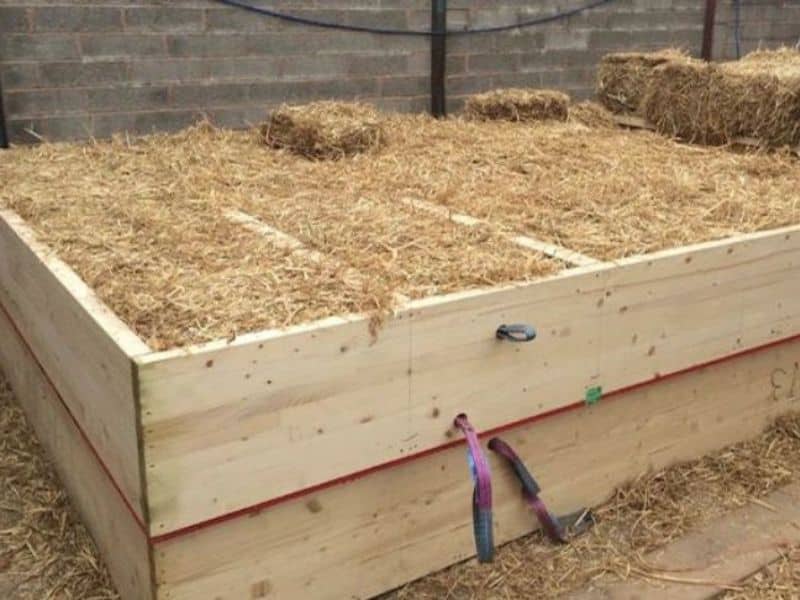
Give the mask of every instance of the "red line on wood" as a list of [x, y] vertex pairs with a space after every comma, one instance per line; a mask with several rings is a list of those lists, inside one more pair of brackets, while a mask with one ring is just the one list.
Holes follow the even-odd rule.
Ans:
[[[465, 444], [465, 440], [454, 440], [454, 441], [383, 463], [297, 491], [248, 507], [157, 536], [152, 537], [151, 541], [156, 544], [175, 539], [218, 524], [247, 515], [257, 513], [277, 505], [296, 499], [339, 485], [358, 480], [380, 471], [395, 467]], [[584, 401], [569, 405], [488, 430], [483, 431], [478, 434], [478, 438], [484, 438], [513, 428], [577, 409], [584, 406]]]
[[148, 527], [136, 512], [114, 477], [83, 429], [81, 425], [73, 414], [61, 395], [56, 386], [41, 363], [23, 334], [3, 305], [0, 302], [0, 309], [6, 317], [34, 360], [39, 369], [78, 431], [81, 437], [99, 464], [135, 521], [146, 537], [150, 538]]
[[[37, 365], [85, 442], [109, 479], [133, 518], [152, 544], [164, 543], [237, 518], [261, 512], [272, 507], [339, 485], [358, 480], [374, 473], [402, 465], [465, 444], [464, 440], [457, 440], [380, 464], [256, 504], [162, 534], [153, 536], [149, 532], [147, 526], [135, 511], [108, 468], [63, 399], [30, 345], [5, 308], [0, 303], [0, 308], [34, 359]], [[663, 375], [659, 374], [650, 379], [604, 393], [603, 400], [607, 400], [644, 387], [741, 357], [795, 341], [800, 340], [800, 333], [791, 336], [714, 359]], [[483, 431], [478, 434], [480, 438], [490, 437], [500, 433], [585, 407], [584, 400], [531, 416]]]

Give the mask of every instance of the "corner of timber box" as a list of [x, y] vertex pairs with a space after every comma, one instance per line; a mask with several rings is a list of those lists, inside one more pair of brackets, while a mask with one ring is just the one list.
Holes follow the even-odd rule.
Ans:
[[[614, 487], [648, 469], [691, 458], [757, 434], [772, 417], [793, 407], [800, 385], [800, 227], [747, 235], [609, 263], [588, 264], [533, 283], [414, 301], [397, 311], [373, 341], [365, 318], [352, 316], [155, 354], [92, 294], [78, 276], [39, 244], [18, 216], [4, 210], [0, 217], [0, 362], [96, 541], [124, 599], [367, 598], [472, 555], [471, 490], [462, 441], [452, 430], [452, 417], [464, 411], [483, 434], [503, 432], [540, 479], [546, 498], [558, 512], [604, 501]], [[535, 524], [506, 470], [494, 464], [495, 529], [499, 543], [527, 533]], [[496, 326], [510, 321], [535, 324], [540, 336], [532, 344], [511, 344], [495, 339]], [[603, 400], [587, 407], [585, 394], [602, 386]]]

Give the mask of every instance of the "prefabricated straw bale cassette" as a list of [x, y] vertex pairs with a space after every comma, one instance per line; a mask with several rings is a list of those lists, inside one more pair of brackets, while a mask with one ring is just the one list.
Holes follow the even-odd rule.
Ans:
[[[464, 412], [484, 437], [502, 432], [537, 475], [549, 504], [559, 513], [603, 501], [617, 486], [649, 469], [687, 459], [755, 435], [775, 416], [794, 407], [800, 387], [800, 227], [794, 225], [604, 262], [527, 236], [516, 241], [559, 262], [560, 270], [530, 280], [399, 301], [377, 324], [372, 316], [347, 314], [157, 352], [118, 317], [15, 211], [3, 208], [0, 217], [0, 362], [96, 541], [124, 599], [368, 598], [472, 555], [471, 481], [454, 416]], [[500, 463], [493, 463], [496, 541], [507, 541], [533, 530], [536, 522], [520, 498], [518, 483]], [[525, 344], [497, 337], [498, 326], [514, 322], [534, 327], [538, 337]]]

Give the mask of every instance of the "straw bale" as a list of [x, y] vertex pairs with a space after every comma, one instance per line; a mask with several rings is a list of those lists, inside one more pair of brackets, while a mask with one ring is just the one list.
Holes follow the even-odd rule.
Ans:
[[710, 145], [724, 144], [728, 137], [725, 132], [725, 123], [723, 115], [711, 101], [712, 80], [720, 78], [720, 72], [717, 66], [700, 60], [690, 59], [681, 63], [668, 63], [661, 66], [651, 74], [650, 83], [644, 97], [642, 109], [646, 119], [661, 133], [688, 141]]
[[522, 122], [551, 120], [560, 121], [567, 120], [570, 100], [569, 96], [559, 91], [543, 89], [515, 89], [500, 89], [469, 97], [465, 103], [464, 114], [468, 119], [480, 121], [495, 120]]
[[598, 68], [596, 92], [599, 102], [615, 114], [640, 114], [642, 101], [651, 75], [654, 68], [669, 62], [681, 62], [689, 56], [683, 51], [678, 49], [667, 49], [655, 52], [628, 52], [607, 54], [602, 59]]
[[729, 144], [740, 138], [750, 138], [767, 147], [796, 146], [800, 143], [800, 51], [787, 49], [774, 51], [762, 51], [752, 54], [737, 62], [710, 64], [695, 60], [665, 64], [654, 70], [644, 102], [645, 116], [660, 132], [693, 142], [715, 145]]
[[378, 114], [374, 107], [368, 104], [321, 101], [299, 106], [283, 106], [272, 112], [267, 123], [262, 126], [261, 130], [265, 143], [275, 148], [284, 148], [311, 159], [338, 159], [378, 148], [385, 142], [385, 133]]

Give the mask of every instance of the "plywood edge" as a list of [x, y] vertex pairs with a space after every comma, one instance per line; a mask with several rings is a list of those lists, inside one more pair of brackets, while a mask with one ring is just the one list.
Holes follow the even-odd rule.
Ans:
[[[137, 364], [145, 368], [175, 360], [212, 354], [231, 349], [256, 346], [266, 343], [272, 343], [285, 338], [289, 344], [292, 337], [342, 327], [349, 327], [355, 324], [368, 329], [370, 319], [368, 315], [353, 313], [329, 317], [306, 323], [280, 328], [264, 330], [240, 335], [233, 339], [221, 339], [199, 344], [188, 345], [183, 347], [144, 354], [133, 357]], [[481, 299], [499, 293], [523, 289], [548, 281], [579, 276], [588, 273], [594, 273], [614, 268], [615, 263], [593, 263], [592, 265], [577, 267], [530, 281], [513, 283], [454, 292], [407, 301], [393, 313], [389, 320], [406, 318], [409, 312], [436, 305], [454, 303], [464, 300]]]
[[11, 211], [0, 209], [0, 308], [24, 341], [94, 450], [101, 458], [141, 519], [147, 520], [146, 500], [142, 492], [142, 466], [139, 461], [139, 437], [137, 433], [137, 401], [133, 388], [134, 355], [149, 353], [149, 347], [131, 332], [75, 273], [40, 242], [20, 217]]
[[638, 264], [645, 264], [659, 259], [680, 256], [684, 256], [707, 250], [720, 249], [734, 249], [738, 246], [745, 246], [755, 242], [788, 240], [800, 233], [800, 225], [792, 225], [783, 227], [747, 233], [741, 233], [721, 239], [695, 243], [674, 248], [670, 248], [646, 254], [617, 259], [610, 262], [616, 266], [624, 266]]
[[148, 353], [134, 357], [134, 362], [145, 370], [154, 366], [176, 360], [216, 353], [233, 349], [251, 347], [285, 338], [289, 339], [293, 336], [345, 326], [355, 323], [362, 324], [366, 327], [368, 323], [368, 317], [356, 313], [330, 317], [310, 322], [278, 329], [271, 329], [237, 335], [234, 339], [221, 339], [199, 344], [194, 344], [167, 350]]
[[[274, 507], [158, 544], [155, 553], [160, 593], [171, 600], [189, 600], [202, 595], [225, 600], [246, 597], [368, 598], [472, 556], [470, 499], [472, 487], [462, 445], [283, 503]], [[593, 406], [515, 428], [500, 435], [514, 446], [542, 485], [542, 497], [555, 512], [562, 513], [603, 502], [618, 486], [647, 471], [659, 469], [756, 436], [775, 417], [800, 407], [799, 388], [786, 385], [800, 358], [800, 340], [692, 372], [649, 388], [631, 391]], [[503, 543], [535, 530], [536, 523], [506, 466], [492, 457], [496, 542]]]
[[53, 251], [37, 240], [37, 236], [19, 215], [8, 209], [0, 209], [0, 217], [14, 234], [27, 245], [30, 250], [83, 309], [86, 313], [119, 347], [121, 351], [131, 357], [151, 353], [150, 347], [123, 322], [68, 265], [58, 258]]
[[70, 499], [95, 541], [117, 587], [124, 600], [144, 600], [155, 598], [153, 574], [151, 566], [151, 549], [145, 529], [119, 489], [90, 446], [34, 357], [5, 314], [0, 311], [0, 366], [10, 381], [14, 392], [37, 436], [53, 463]]

